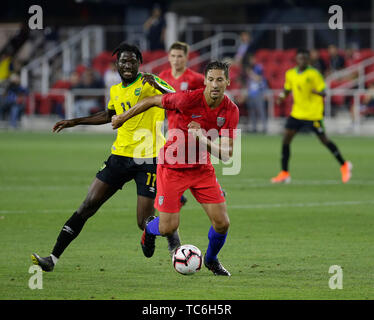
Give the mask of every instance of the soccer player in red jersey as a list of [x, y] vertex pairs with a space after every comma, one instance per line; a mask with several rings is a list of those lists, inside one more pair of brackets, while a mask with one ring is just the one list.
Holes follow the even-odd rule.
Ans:
[[161, 72], [159, 76], [171, 85], [177, 92], [185, 90], [193, 90], [204, 87], [204, 77], [202, 74], [198, 73], [187, 67], [188, 55], [189, 49], [187, 44], [183, 42], [174, 42], [170, 47], [168, 55], [168, 58], [171, 68], [168, 69]]
[[[171, 68], [165, 70], [160, 73], [159, 77], [163, 79], [164, 76], [166, 82], [170, 83], [170, 84], [177, 92], [185, 90], [193, 90], [205, 87], [204, 86], [204, 77], [202, 74], [198, 73], [187, 67], [189, 48], [188, 44], [183, 42], [178, 41], [172, 44], [169, 49], [168, 58]], [[175, 120], [174, 116], [175, 112], [169, 112], [167, 109], [166, 114], [168, 121], [168, 125], [174, 127], [173, 123]], [[187, 198], [182, 194], [180, 201], [184, 204], [187, 202]]]
[[[185, 190], [190, 189], [195, 198], [202, 206], [212, 224], [208, 234], [209, 242], [204, 259], [204, 265], [216, 275], [230, 276], [231, 274], [222, 266], [217, 257], [226, 240], [229, 224], [226, 202], [221, 188], [217, 180], [214, 169], [210, 161], [210, 154], [225, 161], [229, 159], [233, 153], [234, 134], [239, 120], [239, 109], [224, 93], [226, 87], [230, 84], [227, 65], [221, 62], [215, 61], [208, 64], [205, 70], [205, 88], [156, 96], [142, 100], [126, 112], [120, 115], [112, 117], [113, 130], [119, 127], [130, 118], [155, 106], [174, 112], [176, 120], [170, 128], [168, 140], [158, 155], [157, 175], [157, 193], [154, 207], [159, 210], [159, 216], [148, 220], [142, 236], [141, 244], [145, 257], [151, 257], [154, 253], [156, 236], [165, 236], [173, 233], [179, 226], [179, 213], [181, 206], [178, 200]], [[213, 142], [215, 136], [220, 138], [218, 144]]]

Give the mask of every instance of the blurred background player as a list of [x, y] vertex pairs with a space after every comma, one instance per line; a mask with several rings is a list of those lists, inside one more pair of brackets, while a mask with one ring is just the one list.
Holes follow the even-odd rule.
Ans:
[[[162, 146], [165, 140], [161, 130], [157, 130], [157, 126], [164, 121], [164, 111], [158, 108], [152, 109], [122, 126], [118, 131], [116, 140], [112, 147], [112, 153], [97, 174], [89, 189], [87, 196], [81, 205], [67, 221], [61, 231], [50, 256], [42, 257], [35, 253], [31, 255], [33, 263], [41, 266], [44, 271], [52, 271], [59, 258], [66, 248], [79, 234], [88, 219], [96, 213], [102, 205], [129, 181], [135, 180], [137, 187], [137, 220], [139, 228], [143, 230], [145, 226], [145, 220], [154, 214], [153, 204], [156, 193], [156, 158], [159, 151], [156, 146]], [[116, 85], [112, 86], [110, 92], [110, 99], [107, 109], [92, 116], [59, 121], [53, 128], [53, 132], [58, 132], [66, 128], [82, 125], [99, 125], [111, 122], [112, 116], [123, 113], [144, 98], [168, 92], [176, 92], [166, 83], [153, 75], [139, 73], [139, 66], [142, 62], [142, 55], [137, 47], [122, 42], [114, 51], [112, 55], [117, 54], [116, 66], [122, 81]], [[138, 130], [145, 130], [153, 134], [143, 153], [135, 153], [140, 144], [145, 143], [138, 136]], [[169, 252], [175, 250], [180, 244], [178, 233], [176, 232], [168, 238]], [[149, 141], [146, 137], [144, 141]]]
[[20, 85], [20, 77], [16, 73], [12, 73], [9, 78], [9, 82], [2, 96], [0, 96], [0, 121], [8, 118], [9, 120], [10, 127], [14, 129], [18, 128], [20, 119], [22, 114], [26, 107], [27, 95], [28, 94], [27, 90]]
[[248, 64], [245, 69], [246, 73], [246, 83], [247, 87], [246, 94], [246, 104], [248, 112], [251, 125], [250, 132], [256, 133], [258, 120], [262, 121], [261, 122], [262, 128], [261, 132], [265, 134], [267, 131], [266, 101], [266, 91], [268, 88], [267, 82], [263, 74], [263, 68], [260, 64], [256, 63], [255, 56], [253, 55], [249, 55], [248, 60]]
[[204, 77], [202, 74], [198, 73], [187, 67], [188, 60], [189, 48], [188, 44], [181, 42], [174, 42], [170, 47], [168, 53], [168, 60], [170, 64], [171, 68], [168, 69], [161, 72], [159, 76], [166, 81], [178, 92], [184, 90], [193, 90], [204, 87]]
[[349, 161], [345, 161], [336, 145], [326, 136], [323, 120], [323, 114], [324, 104], [323, 99], [325, 95], [325, 83], [323, 77], [318, 70], [309, 65], [309, 51], [305, 50], [298, 50], [296, 58], [297, 66], [287, 71], [285, 77], [284, 91], [279, 94], [278, 103], [282, 103], [289, 93], [292, 92], [294, 101], [291, 113], [286, 122], [282, 145], [281, 172], [275, 177], [271, 179], [271, 183], [287, 183], [291, 181], [291, 176], [289, 172], [288, 166], [290, 155], [290, 145], [294, 136], [301, 128], [306, 127], [316, 133], [322, 144], [330, 150], [340, 164], [340, 168], [342, 177], [342, 183], [350, 181], [352, 165]]
[[[165, 70], [160, 73], [159, 76], [171, 85], [177, 92], [185, 90], [193, 90], [204, 87], [204, 77], [202, 74], [198, 73], [187, 67], [188, 60], [189, 48], [188, 44], [183, 42], [175, 42], [170, 46], [168, 54], [168, 60], [170, 64], [171, 68]], [[174, 121], [174, 113], [170, 112], [166, 111], [168, 122], [168, 126], [174, 127], [173, 123]], [[181, 201], [184, 205], [187, 202], [187, 198], [182, 194]]]
[[[144, 255], [149, 258], [153, 255], [155, 248], [155, 237], [161, 235], [165, 236], [173, 234], [179, 226], [181, 204], [175, 202], [189, 188], [195, 198], [202, 206], [212, 224], [208, 234], [209, 243], [204, 259], [204, 265], [216, 275], [228, 276], [232, 275], [222, 266], [217, 257], [226, 240], [228, 229], [230, 224], [224, 195], [216, 177], [215, 172], [210, 160], [210, 154], [226, 162], [233, 155], [233, 148], [234, 132], [237, 127], [239, 119], [239, 108], [224, 94], [226, 87], [230, 84], [228, 64], [216, 61], [207, 65], [205, 71], [205, 88], [189, 91], [185, 91], [144, 99], [124, 114], [112, 117], [112, 125], [114, 129], [118, 128], [125, 122], [154, 106], [166, 109], [176, 113], [175, 117], [174, 126], [169, 128], [169, 138], [159, 155], [157, 169], [157, 193], [155, 201], [155, 207], [159, 212], [159, 216], [150, 218], [144, 230], [141, 242]], [[219, 140], [218, 144], [213, 142], [214, 138], [208, 137], [202, 131], [215, 131]], [[170, 134], [171, 130], [178, 134], [182, 134], [184, 138], [175, 140], [175, 134]], [[175, 157], [175, 149], [186, 150]], [[196, 139], [199, 143], [195, 142], [191, 139]]]

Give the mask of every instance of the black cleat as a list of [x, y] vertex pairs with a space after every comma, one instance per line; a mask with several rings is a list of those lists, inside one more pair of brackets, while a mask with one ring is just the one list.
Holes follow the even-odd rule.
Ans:
[[206, 259], [206, 253], [204, 256], [204, 263], [205, 267], [206, 267], [216, 275], [227, 276], [231, 276], [230, 272], [227, 271], [222, 265], [219, 261], [218, 259], [208, 263]]
[[[148, 233], [146, 230], [146, 228], [145, 226], [141, 239], [141, 245], [143, 252], [144, 256], [148, 258], [152, 257], [154, 253], [155, 249], [155, 242], [156, 236]], [[145, 224], [147, 226], [149, 222], [150, 222], [157, 217], [154, 216], [150, 216], [152, 217], [148, 217]]]
[[183, 194], [180, 199], [180, 201], [183, 207], [186, 203], [187, 201], [187, 199]]
[[172, 235], [168, 236], [167, 237], [168, 244], [168, 248], [170, 256], [174, 256], [173, 255], [176, 249], [180, 246], [181, 246], [180, 238], [179, 237], [178, 230], [176, 230]]
[[38, 254], [34, 253], [31, 256], [32, 261], [34, 265], [39, 265], [43, 271], [48, 272], [53, 271], [54, 267], [54, 264], [51, 257], [50, 256], [46, 257], [40, 257]]

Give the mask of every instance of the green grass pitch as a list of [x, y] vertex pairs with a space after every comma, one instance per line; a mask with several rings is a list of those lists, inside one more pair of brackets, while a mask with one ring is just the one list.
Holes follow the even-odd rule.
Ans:
[[[165, 239], [157, 238], [155, 255], [150, 259], [144, 258], [139, 244], [141, 232], [137, 227], [135, 213], [136, 199], [135, 184], [131, 182], [104, 205], [98, 213], [88, 221], [80, 235], [65, 252], [52, 273], [43, 273], [43, 290], [31, 290], [28, 285], [31, 265], [30, 254], [35, 251], [43, 256], [49, 254], [64, 223], [81, 203], [96, 173], [108, 156], [114, 135], [73, 132], [51, 133], [0, 132], [0, 228], [1, 249], [0, 270], [0, 299], [187, 299], [192, 300], [216, 299], [374, 299], [374, 293], [374, 209], [374, 138], [337, 136], [333, 138], [345, 157], [353, 162], [353, 179], [346, 185], [341, 184], [339, 166], [327, 149], [323, 148], [313, 135], [298, 135], [292, 145], [290, 166], [293, 182], [288, 185], [272, 185], [269, 181], [279, 170], [281, 136], [242, 136], [242, 169], [238, 176], [222, 176], [220, 166], [216, 166], [217, 175], [226, 193], [231, 225], [227, 241], [220, 254], [221, 261], [233, 275], [229, 278], [216, 277], [204, 268], [193, 276], [182, 276], [173, 270]], [[183, 244], [196, 244], [204, 253], [208, 242], [207, 235], [210, 224], [208, 218], [188, 190], [188, 202], [181, 212], [180, 234]], [[343, 289], [329, 289], [329, 267], [333, 265], [340, 265], [343, 271]]]

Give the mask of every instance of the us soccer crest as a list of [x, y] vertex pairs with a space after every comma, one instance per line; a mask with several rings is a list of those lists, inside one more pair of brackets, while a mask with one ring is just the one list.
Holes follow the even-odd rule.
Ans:
[[161, 206], [163, 204], [164, 200], [164, 196], [159, 196], [159, 205]]
[[223, 117], [217, 117], [217, 126], [222, 127], [224, 124], [226, 119]]

